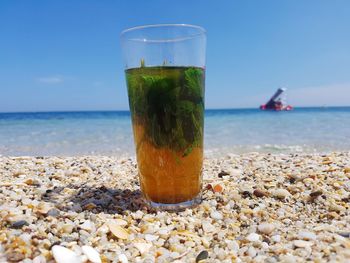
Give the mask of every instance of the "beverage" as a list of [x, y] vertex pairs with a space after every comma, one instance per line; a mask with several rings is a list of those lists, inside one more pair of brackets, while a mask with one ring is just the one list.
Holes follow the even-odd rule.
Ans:
[[204, 88], [205, 72], [203, 68], [197, 67], [174, 67], [166, 66], [148, 67], [142, 66], [138, 68], [131, 68], [126, 70], [126, 76], [130, 108], [132, 119], [141, 189], [146, 200], [156, 203], [167, 204], [176, 204], [192, 200], [200, 195], [201, 187], [201, 173], [203, 158], [203, 133], [204, 111]]
[[158, 25], [145, 25], [124, 30], [121, 35], [121, 43], [125, 65], [126, 78], [136, 151], [141, 190], [148, 205], [157, 209], [174, 211], [199, 204], [201, 200], [201, 174], [203, 158], [204, 93], [206, 34], [205, 30], [199, 26], [182, 24], [160, 24]]

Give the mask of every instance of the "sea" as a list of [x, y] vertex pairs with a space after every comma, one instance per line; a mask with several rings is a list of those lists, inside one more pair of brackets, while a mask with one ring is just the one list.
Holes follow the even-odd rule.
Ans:
[[[258, 109], [233, 109], [205, 110], [205, 155], [209, 157], [252, 152], [271, 153], [328, 153], [332, 151], [350, 151], [350, 107], [325, 107], [323, 108], [296, 108], [292, 111], [286, 112], [262, 111]], [[129, 111], [91, 111], [89, 112], [43, 112], [21, 113], [0, 113], [0, 155], [19, 156], [81, 156], [86, 155], [135, 156], [130, 115]]]

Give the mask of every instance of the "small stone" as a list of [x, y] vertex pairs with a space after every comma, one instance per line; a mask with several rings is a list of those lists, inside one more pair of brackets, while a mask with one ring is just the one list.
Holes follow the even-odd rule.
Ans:
[[294, 256], [289, 254], [290, 255], [282, 255], [281, 257], [282, 261], [280, 262], [287, 263], [293, 263], [297, 262], [297, 260]]
[[217, 202], [214, 198], [213, 200], [210, 200], [209, 203], [210, 206], [215, 207], [217, 206]]
[[85, 210], [92, 210], [97, 207], [96, 204], [93, 203], [89, 203], [83, 206], [84, 211]]
[[261, 243], [261, 247], [264, 251], [265, 250], [269, 248], [269, 244], [267, 242], [263, 242]]
[[350, 232], [342, 232], [337, 234], [339, 235], [346, 238], [350, 238]]
[[350, 167], [346, 167], [345, 169], [344, 167], [344, 172], [345, 174], [350, 173]]
[[74, 225], [70, 224], [64, 224], [61, 229], [62, 232], [68, 234], [72, 233], [74, 228]]
[[81, 261], [78, 255], [74, 252], [71, 250], [65, 247], [58, 245], [54, 245], [51, 250], [54, 258], [55, 259], [57, 263], [81, 263]]
[[267, 223], [261, 223], [258, 227], [259, 232], [263, 233], [264, 234], [268, 235], [274, 231], [275, 227], [273, 224]]
[[128, 239], [129, 234], [128, 234], [126, 230], [119, 225], [115, 223], [109, 221], [108, 226], [113, 235], [120, 239]]
[[170, 257], [174, 259], [179, 258], [180, 254], [179, 253], [175, 251], [176, 252], [171, 252], [170, 255]]
[[95, 228], [93, 223], [89, 220], [86, 220], [83, 224], [79, 225], [79, 229], [80, 228], [89, 232], [90, 232]]
[[260, 236], [258, 234], [254, 233], [250, 233], [246, 238], [246, 240], [250, 242], [254, 242], [258, 241]]
[[13, 174], [14, 177], [18, 177], [25, 176], [26, 172], [25, 174], [25, 171], [15, 171]]
[[151, 242], [156, 241], [159, 237], [159, 236], [148, 234], [145, 235], [145, 240]]
[[316, 198], [324, 193], [320, 190], [318, 190], [310, 193], [310, 197], [315, 198]]
[[28, 185], [39, 186], [40, 184], [41, 183], [37, 180], [29, 178], [30, 179], [27, 179], [23, 182]]
[[35, 256], [37, 257], [33, 258], [32, 262], [35, 263], [46, 263], [46, 258], [42, 255], [38, 255], [40, 256]]
[[279, 243], [281, 240], [281, 236], [279, 235], [275, 235], [271, 237], [271, 240], [275, 242], [275, 243]]
[[27, 226], [30, 224], [26, 221], [24, 220], [20, 220], [18, 221], [17, 221], [11, 224], [11, 228], [18, 229], [22, 228], [23, 226]]
[[43, 202], [38, 205], [38, 210], [37, 210], [40, 214], [44, 215], [48, 215], [47, 214], [53, 207], [47, 203], [45, 202]]
[[148, 252], [152, 246], [152, 244], [141, 242], [143, 243], [139, 242], [141, 243], [134, 243], [134, 245], [139, 251], [141, 255]]
[[205, 187], [205, 190], [209, 190], [213, 191], [213, 186], [211, 184], [207, 184]]
[[212, 218], [216, 220], [222, 220], [223, 218], [222, 214], [220, 212], [216, 211], [212, 211], [210, 215], [211, 217]]
[[231, 250], [235, 252], [238, 252], [239, 250], [239, 243], [238, 245], [237, 241], [233, 240], [228, 240], [227, 242], [226, 240], [227, 246], [230, 250]]
[[273, 192], [273, 196], [276, 198], [280, 199], [284, 199], [289, 196], [290, 196], [290, 192], [289, 194], [288, 190], [284, 189], [277, 189]]
[[12, 251], [6, 254], [7, 259], [11, 262], [17, 262], [22, 260], [26, 257], [21, 253], [16, 251]]
[[121, 263], [128, 263], [128, 260], [126, 255], [124, 254], [119, 254], [118, 259], [120, 262]]
[[298, 238], [304, 240], [316, 240], [317, 236], [314, 233], [305, 231], [300, 231], [298, 234]]
[[72, 211], [79, 213], [82, 212], [82, 206], [81, 208], [80, 204], [73, 204], [72, 209], [71, 207]]
[[207, 259], [209, 255], [208, 251], [204, 250], [200, 252], [197, 256], [195, 262], [197, 263], [203, 261]]
[[217, 231], [216, 230], [215, 226], [214, 226], [210, 223], [206, 221], [202, 222], [202, 227], [204, 232], [208, 233], [213, 232]]
[[119, 219], [113, 219], [112, 221], [117, 224], [121, 226], [125, 226], [129, 224], [124, 220], [120, 219]]
[[82, 250], [85, 255], [87, 256], [88, 260], [92, 262], [93, 263], [100, 263], [102, 262], [100, 256], [100, 255], [93, 247], [89, 246], [82, 246]]
[[294, 246], [300, 248], [304, 248], [312, 246], [312, 243], [308, 241], [300, 240], [294, 240], [294, 243], [293, 241]]
[[237, 177], [242, 175], [243, 173], [244, 172], [240, 169], [232, 169], [228, 171], [230, 172], [228, 173], [232, 176], [233, 176]]
[[218, 177], [220, 178], [224, 178], [222, 177], [227, 176], [231, 174], [225, 171], [220, 171], [222, 172], [219, 172]]
[[107, 224], [103, 224], [100, 228], [99, 227], [97, 233], [101, 235], [104, 235], [108, 233], [109, 232], [109, 228]]
[[255, 189], [253, 192], [253, 194], [257, 197], [265, 197], [269, 195], [264, 191], [259, 189]]
[[335, 203], [331, 203], [329, 207], [329, 210], [332, 211], [337, 212], [341, 212], [346, 211], [346, 208], [342, 206]]
[[139, 210], [131, 216], [135, 217], [133, 218], [137, 220], [139, 219], [143, 219], [141, 218], [145, 215], [144, 214], [141, 210]]
[[250, 246], [247, 252], [250, 257], [253, 258], [255, 257], [257, 253], [255, 248], [251, 246], [251, 248]]
[[303, 222], [298, 220], [298, 221], [295, 222], [295, 227], [299, 229], [302, 229], [304, 227], [304, 223]]
[[23, 233], [18, 237], [26, 243], [29, 244], [31, 243], [31, 235], [25, 232]]
[[60, 211], [58, 209], [54, 208], [52, 209], [50, 209], [47, 214], [49, 216], [56, 217], [60, 215]]
[[219, 184], [216, 184], [213, 188], [213, 192], [216, 193], [221, 193], [223, 191], [223, 187]]

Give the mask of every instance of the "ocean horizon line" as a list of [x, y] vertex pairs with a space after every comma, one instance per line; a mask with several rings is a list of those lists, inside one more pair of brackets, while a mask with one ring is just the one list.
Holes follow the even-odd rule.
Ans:
[[[39, 113], [37, 114], [46, 113], [94, 113], [103, 112], [107, 113], [120, 112], [130, 113], [130, 110], [124, 109], [118, 109], [114, 110], [56, 110], [48, 111], [50, 110], [36, 111], [0, 111], [0, 114], [34, 114]], [[295, 106], [294, 109], [326, 109], [350, 109], [350, 105], [348, 106]], [[206, 108], [205, 111], [226, 111], [245, 110], [256, 110], [260, 111], [259, 107], [240, 107], [236, 108]]]

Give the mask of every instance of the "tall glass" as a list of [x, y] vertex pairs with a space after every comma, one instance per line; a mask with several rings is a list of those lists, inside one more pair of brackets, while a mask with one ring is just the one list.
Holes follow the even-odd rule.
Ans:
[[163, 24], [137, 27], [125, 30], [121, 35], [122, 49], [125, 61], [125, 70], [128, 93], [141, 189], [145, 199], [150, 206], [160, 209], [169, 210], [177, 210], [196, 205], [201, 201], [203, 151], [204, 100], [205, 78], [205, 58], [206, 36], [205, 30], [198, 26], [179, 24]]

